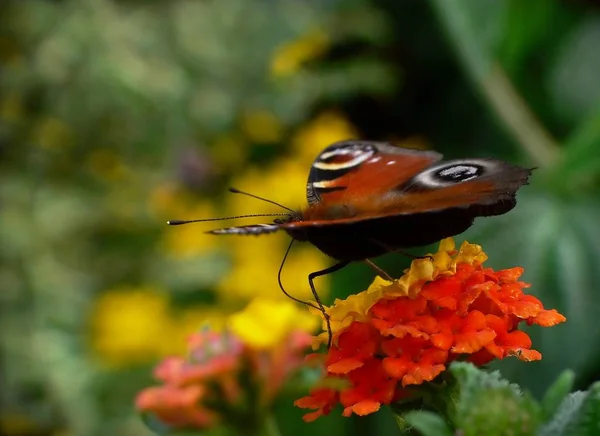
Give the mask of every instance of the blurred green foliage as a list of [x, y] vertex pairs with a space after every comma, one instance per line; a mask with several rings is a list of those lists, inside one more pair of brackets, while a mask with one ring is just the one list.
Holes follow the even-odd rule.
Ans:
[[[504, 362], [498, 366], [503, 375], [539, 396], [565, 367], [574, 370], [579, 388], [600, 377], [600, 324], [596, 322], [600, 307], [600, 75], [600, 6], [592, 0], [305, 0], [154, 0], [13, 0], [0, 4], [0, 298], [1, 360], [0, 423], [4, 435], [140, 435], [148, 433], [131, 407], [136, 392], [150, 383], [151, 366], [159, 356], [177, 349], [189, 327], [243, 306], [254, 292], [278, 292], [275, 277], [268, 268], [250, 280], [258, 288], [224, 297], [222, 283], [240, 283], [237, 256], [268, 251], [276, 266], [284, 245], [252, 239], [240, 242], [193, 239], [205, 229], [196, 226], [180, 237], [164, 225], [165, 218], [194, 218], [193, 213], [239, 212], [241, 203], [249, 213], [273, 210], [222, 194], [231, 182], [252, 180], [252, 186], [237, 186], [281, 201], [290, 200], [287, 191], [302, 192], [304, 182], [288, 175], [306, 171], [321, 144], [353, 131], [360, 137], [435, 148], [450, 157], [491, 156], [537, 167], [531, 184], [519, 193], [519, 207], [505, 216], [476, 220], [476, 225], [461, 237], [483, 245], [494, 268], [524, 266], [532, 293], [567, 316], [568, 322], [554, 329], [529, 332], [545, 359], [535, 363]], [[387, 411], [365, 419], [323, 418], [309, 426], [301, 421], [302, 412], [291, 407], [296, 392], [281, 400], [277, 412], [282, 434], [394, 434], [396, 427]], [[333, 296], [361, 291], [372, 279], [372, 271], [357, 264], [331, 277]], [[306, 288], [301, 265], [326, 263], [326, 259], [299, 256], [291, 287]], [[408, 260], [390, 255], [380, 262], [390, 273], [399, 274]], [[262, 177], [272, 182], [261, 191]], [[98, 324], [106, 334], [98, 339]]]

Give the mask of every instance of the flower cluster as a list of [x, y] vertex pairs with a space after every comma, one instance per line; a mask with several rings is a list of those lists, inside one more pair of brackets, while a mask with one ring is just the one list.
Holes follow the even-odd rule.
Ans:
[[[273, 401], [284, 385], [303, 364], [304, 355], [313, 337], [306, 331], [314, 328], [313, 318], [307, 323], [308, 314], [301, 312], [290, 302], [254, 301], [243, 311], [232, 316], [229, 323], [230, 329], [222, 332], [206, 329], [197, 332], [188, 339], [188, 357], [170, 357], [162, 361], [155, 370], [154, 376], [163, 384], [142, 390], [136, 400], [137, 409], [149, 416], [149, 424], [157, 420], [161, 425], [173, 429], [210, 429], [222, 424], [237, 426], [243, 429], [255, 429], [260, 426]], [[267, 320], [275, 334], [269, 334], [261, 324], [260, 320]], [[275, 317], [266, 317], [264, 311], [274, 311]], [[285, 319], [278, 318], [277, 313], [285, 313]]]
[[[432, 380], [448, 367], [449, 362], [459, 359], [482, 365], [493, 360], [513, 356], [525, 361], [540, 360], [542, 354], [532, 349], [530, 337], [516, 327], [522, 322], [548, 327], [566, 321], [556, 310], [545, 310], [538, 299], [522, 291], [530, 285], [518, 280], [524, 270], [518, 267], [499, 271], [482, 267], [487, 257], [479, 245], [464, 243], [457, 251], [451, 238], [442, 241], [438, 252], [428, 257], [414, 260], [411, 266], [399, 280], [391, 282], [378, 278], [366, 291], [335, 302], [327, 311], [330, 317], [333, 343], [325, 358], [326, 378], [330, 382], [312, 390], [309, 395], [296, 401], [296, 406], [316, 410], [305, 415], [304, 419], [309, 422], [328, 412], [339, 402], [344, 408], [343, 416], [370, 414], [378, 410], [381, 406], [408, 396], [407, 386], [421, 384]], [[317, 344], [327, 341], [327, 332], [317, 338]], [[334, 388], [331, 383], [340, 379], [342, 387]]]
[[171, 357], [161, 362], [154, 372], [155, 377], [165, 384], [149, 388], [141, 392], [137, 397], [136, 404], [141, 411], [154, 413], [164, 423], [175, 428], [207, 428], [215, 425], [219, 418], [214, 410], [204, 405], [203, 401], [215, 398], [218, 391], [219, 401], [235, 403], [240, 395], [240, 389], [236, 382], [236, 375], [239, 370], [241, 356], [243, 352], [242, 343], [230, 334], [222, 334], [206, 330], [189, 337], [189, 358]]

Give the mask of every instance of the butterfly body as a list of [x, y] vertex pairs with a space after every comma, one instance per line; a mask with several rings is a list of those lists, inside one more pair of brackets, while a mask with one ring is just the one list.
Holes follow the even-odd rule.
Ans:
[[296, 240], [309, 242], [327, 255], [341, 262], [363, 260], [397, 250], [429, 244], [463, 232], [471, 226], [476, 217], [498, 215], [508, 212], [516, 205], [516, 191], [528, 181], [532, 170], [493, 159], [465, 159], [442, 161], [442, 156], [436, 152], [405, 149], [381, 142], [365, 141], [343, 141], [328, 146], [315, 160], [309, 173], [307, 188], [308, 207], [303, 211], [290, 213], [288, 218], [268, 224], [234, 227], [210, 231], [214, 234], [262, 234], [283, 230]]
[[284, 226], [284, 230], [295, 240], [309, 242], [325, 254], [339, 261], [357, 261], [380, 256], [391, 251], [418, 246], [426, 245], [437, 241], [451, 234], [459, 234], [471, 226], [473, 220], [456, 215], [453, 220], [441, 220], [438, 214], [411, 214], [411, 215], [375, 218], [367, 220], [353, 222], [333, 227], [325, 226], [303, 226], [295, 227], [293, 222]]

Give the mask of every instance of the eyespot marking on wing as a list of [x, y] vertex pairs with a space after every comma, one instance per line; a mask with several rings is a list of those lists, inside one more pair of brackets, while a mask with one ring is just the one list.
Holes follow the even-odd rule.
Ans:
[[312, 166], [321, 170], [336, 170], [353, 168], [359, 165], [374, 155], [378, 151], [375, 147], [369, 144], [357, 142], [358, 143], [349, 143], [337, 144], [333, 147], [327, 149], [319, 155]]
[[457, 160], [449, 162], [444, 162], [426, 169], [412, 178], [408, 185], [432, 189], [450, 186], [460, 183], [475, 179], [490, 173], [498, 167], [494, 162], [481, 159], [466, 160]]

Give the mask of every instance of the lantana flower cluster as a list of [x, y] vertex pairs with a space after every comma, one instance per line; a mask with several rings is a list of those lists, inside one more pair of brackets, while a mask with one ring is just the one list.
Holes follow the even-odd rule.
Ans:
[[[245, 431], [257, 432], [282, 388], [304, 364], [304, 358], [313, 338], [308, 332], [314, 329], [316, 319], [305, 312], [299, 310], [290, 302], [272, 302], [255, 300], [243, 311], [231, 316], [228, 330], [218, 331], [205, 328], [189, 337], [187, 357], [174, 356], [166, 358], [155, 368], [154, 375], [160, 384], [141, 391], [136, 398], [136, 406], [147, 418], [148, 424], [158, 423], [161, 428], [202, 430], [224, 425], [232, 426]], [[274, 311], [285, 315], [268, 318], [263, 315]], [[273, 328], [271, 334], [263, 327], [265, 323]]]
[[[541, 354], [533, 349], [530, 337], [518, 328], [521, 323], [549, 327], [565, 321], [565, 317], [555, 310], [546, 310], [538, 299], [523, 292], [529, 285], [519, 280], [524, 268], [517, 267], [498, 271], [482, 266], [488, 258], [479, 245], [464, 243], [457, 251], [452, 238], [441, 241], [438, 252], [430, 256], [414, 260], [411, 266], [399, 280], [391, 282], [378, 277], [367, 290], [343, 300], [338, 300], [326, 310], [330, 320], [333, 342], [324, 359], [325, 379], [321, 386], [313, 388], [309, 395], [296, 401], [296, 406], [315, 410], [303, 416], [307, 422], [327, 414], [339, 403], [344, 407], [343, 416], [365, 415], [375, 412], [382, 406], [410, 396], [408, 388], [434, 380], [453, 360], [465, 360], [482, 366], [494, 360], [512, 356], [524, 361], [541, 360]], [[315, 346], [327, 342], [328, 335], [327, 331], [318, 337]]]

